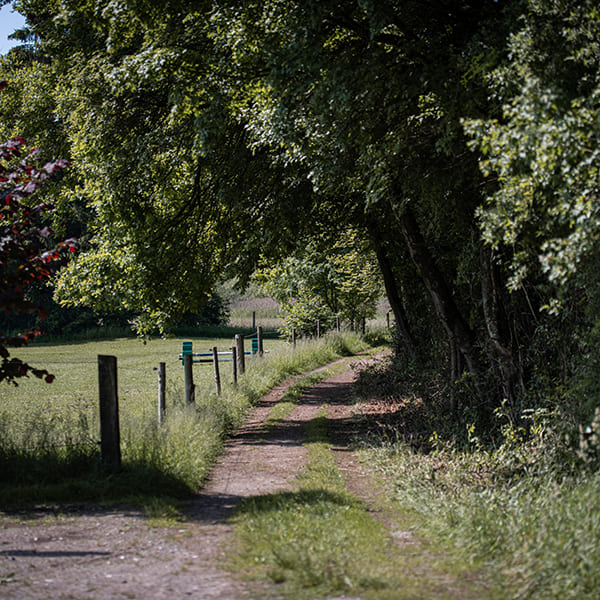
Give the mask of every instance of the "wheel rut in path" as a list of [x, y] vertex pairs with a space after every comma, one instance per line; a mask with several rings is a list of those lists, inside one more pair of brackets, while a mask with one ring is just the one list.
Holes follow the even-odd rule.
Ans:
[[[344, 371], [315, 385], [303, 395], [302, 400], [284, 420], [267, 429], [263, 425], [271, 409], [279, 400], [291, 382], [279, 386], [261, 400], [242, 427], [227, 441], [222, 455], [201, 492], [184, 505], [184, 520], [173, 527], [151, 527], [142, 511], [92, 506], [41, 508], [20, 516], [0, 513], [0, 598], [27, 600], [104, 600], [120, 598], [154, 600], [186, 598], [232, 600], [251, 598], [253, 594], [221, 567], [231, 530], [227, 520], [237, 503], [244, 498], [292, 489], [296, 478], [306, 461], [304, 426], [317, 415], [323, 405], [335, 414], [337, 434], [352, 420], [349, 398], [354, 373], [349, 365]], [[342, 435], [337, 435], [336, 449], [343, 450]]]

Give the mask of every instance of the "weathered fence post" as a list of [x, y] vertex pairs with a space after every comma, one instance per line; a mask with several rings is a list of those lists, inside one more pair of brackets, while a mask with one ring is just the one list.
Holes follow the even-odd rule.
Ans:
[[193, 380], [193, 356], [189, 355], [185, 355], [183, 358], [184, 364], [185, 392], [186, 405], [189, 405], [195, 403], [195, 388]]
[[239, 375], [243, 375], [245, 371], [245, 364], [244, 341], [244, 336], [241, 334], [235, 334], [235, 343], [237, 351], [237, 355], [238, 371]]
[[264, 352], [263, 345], [263, 330], [261, 325], [257, 329], [258, 351], [258, 355], [259, 357], [263, 357]]
[[294, 328], [292, 328], [292, 343], [294, 349], [296, 346], [296, 329]]
[[158, 421], [159, 425], [162, 423], [166, 412], [166, 366], [165, 362], [159, 362], [158, 371]]
[[362, 331], [362, 335], [364, 335], [366, 330], [366, 319], [363, 315], [362, 320], [361, 327]]
[[256, 313], [254, 310], [252, 313], [252, 329], [255, 329], [256, 327]]
[[318, 340], [320, 338], [321, 328], [321, 324], [319, 319], [317, 319], [316, 324], [316, 336]]
[[340, 321], [339, 316], [336, 316], [336, 329], [337, 333], [340, 333]]
[[98, 370], [101, 438], [101, 456], [103, 465], [111, 472], [118, 472], [121, 467], [120, 435], [117, 384], [117, 359], [113, 356], [98, 355]]
[[237, 350], [235, 346], [234, 345], [231, 349], [232, 354], [233, 376], [233, 383], [234, 387], [237, 386]]
[[213, 355], [213, 359], [214, 371], [216, 387], [217, 395], [221, 395], [221, 383], [219, 369], [219, 363], [218, 352], [217, 347], [213, 347], [212, 351]]

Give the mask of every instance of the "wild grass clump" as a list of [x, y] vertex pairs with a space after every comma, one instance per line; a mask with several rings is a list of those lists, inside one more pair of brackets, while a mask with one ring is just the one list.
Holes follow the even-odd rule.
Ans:
[[74, 405], [69, 405], [69, 411], [64, 412], [50, 409], [45, 403], [16, 413], [10, 412], [4, 407], [0, 412], [0, 490], [7, 484], [22, 486], [34, 484], [38, 487], [46, 482], [53, 482], [59, 478], [64, 480], [75, 477], [83, 471], [95, 468], [98, 445], [89, 433], [89, 425], [86, 413]]

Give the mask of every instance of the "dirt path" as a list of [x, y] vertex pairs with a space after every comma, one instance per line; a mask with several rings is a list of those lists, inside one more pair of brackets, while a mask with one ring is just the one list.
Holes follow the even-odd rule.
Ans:
[[337, 455], [346, 473], [360, 475], [344, 441], [353, 422], [350, 392], [355, 372], [349, 367], [341, 373], [311, 388], [287, 418], [277, 426], [265, 430], [262, 425], [272, 407], [281, 397], [289, 383], [278, 387], [262, 400], [243, 427], [230, 439], [208, 482], [199, 495], [184, 505], [185, 519], [173, 527], [151, 527], [142, 511], [79, 506], [41, 509], [19, 516], [0, 513], [0, 598], [24, 600], [105, 600], [112, 599], [176, 600], [180, 598], [235, 600], [255, 597], [220, 567], [224, 558], [221, 548], [227, 544], [230, 528], [226, 520], [240, 498], [289, 489], [305, 462], [304, 427], [326, 403], [333, 424]]

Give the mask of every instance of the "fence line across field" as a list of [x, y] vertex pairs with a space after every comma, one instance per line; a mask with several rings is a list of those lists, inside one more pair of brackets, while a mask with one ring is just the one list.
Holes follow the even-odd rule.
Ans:
[[[115, 356], [98, 355], [98, 373], [100, 404], [101, 453], [104, 467], [113, 472], [119, 471], [121, 467], [119, 416], [117, 384], [117, 360]], [[256, 337], [252, 338], [252, 351], [244, 351], [244, 335], [237, 334], [234, 339], [234, 343], [230, 350], [219, 352], [216, 346], [208, 352], [194, 353], [192, 341], [183, 341], [182, 352], [179, 357], [184, 367], [186, 405], [195, 404], [195, 387], [193, 379], [193, 363], [213, 363], [216, 389], [218, 396], [221, 392], [221, 384], [219, 362], [232, 362], [233, 370], [233, 384], [237, 386], [237, 377], [245, 372], [245, 355], [263, 357], [263, 327], [256, 327]], [[159, 362], [158, 371], [158, 422], [162, 424], [166, 411], [166, 362]], [[291, 337], [292, 345], [296, 347], [296, 330], [292, 328]], [[321, 325], [318, 320], [316, 324], [317, 337], [320, 337]], [[336, 320], [336, 328], [339, 332], [339, 320]], [[366, 319], [362, 319], [363, 333]]]
[[[99, 394], [100, 408], [101, 450], [102, 460], [105, 467], [112, 472], [118, 472], [121, 467], [119, 416], [117, 382], [117, 360], [115, 356], [98, 355], [98, 364]], [[214, 366], [215, 383], [217, 394], [221, 394], [221, 384], [219, 367], [220, 355], [231, 356], [230, 360], [233, 364], [234, 386], [237, 382], [237, 375], [245, 373], [245, 354], [254, 354], [260, 357], [264, 354], [262, 339], [262, 330], [259, 326], [257, 330], [257, 342], [252, 351], [244, 352], [244, 335], [235, 335], [234, 344], [230, 351], [218, 352], [217, 347], [213, 347], [211, 353], [193, 353], [192, 342], [183, 342], [182, 352], [180, 356], [184, 366], [186, 404], [195, 404], [195, 386], [193, 380], [193, 362], [211, 362]], [[166, 413], [166, 364], [160, 361], [158, 369], [158, 423], [162, 422]], [[202, 358], [194, 361], [194, 356], [212, 356], [212, 359]]]

